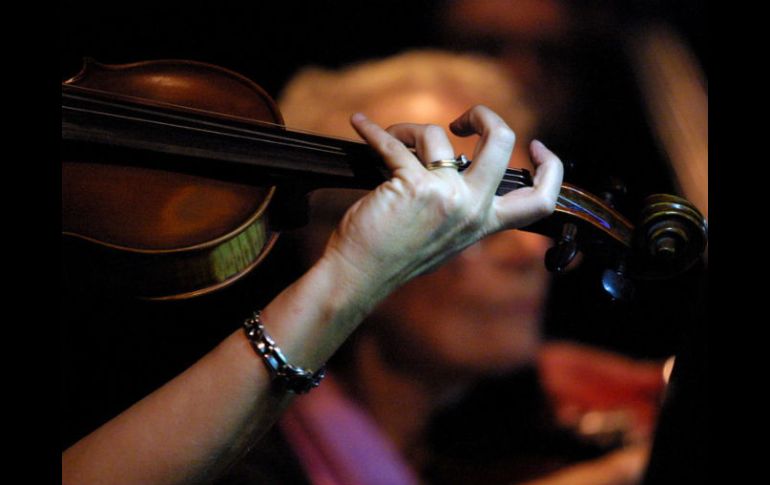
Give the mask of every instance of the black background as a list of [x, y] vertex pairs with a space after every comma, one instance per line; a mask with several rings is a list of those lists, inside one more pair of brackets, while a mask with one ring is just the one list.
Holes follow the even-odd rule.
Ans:
[[[408, 48], [431, 46], [462, 50], [495, 50], [483, 45], [458, 45], [451, 26], [440, 23], [443, 1], [211, 2], [204, 5], [141, 1], [96, 4], [61, 2], [59, 57], [61, 81], [78, 73], [84, 56], [110, 64], [156, 59], [191, 59], [221, 65], [248, 76], [275, 97], [292, 73], [308, 63], [336, 67], [357, 60], [394, 54]], [[235, 328], [241, 318], [292, 279], [291, 248], [280, 247], [256, 274], [222, 294], [185, 304], [138, 304], [62, 284], [63, 345], [62, 448], [183, 370]], [[556, 279], [546, 328], [550, 336], [572, 338], [646, 358], [661, 358], [675, 353], [687, 356], [676, 372], [684, 390], [677, 402], [666, 407], [657, 457], [651, 479], [658, 479], [662, 469], [670, 476], [680, 473], [697, 482], [702, 477], [708, 429], [705, 386], [709, 360], [707, 271], [701, 263], [686, 274], [670, 280], [638, 283], [638, 298], [629, 304], [610, 302], [599, 286], [598, 273], [603, 269], [588, 262], [579, 270]], [[625, 2], [575, 1], [573, 7], [604, 5], [616, 15], [618, 31], [589, 35], [569, 46], [572, 62], [569, 67], [581, 96], [568, 110], [561, 126], [552, 126], [542, 137], [558, 154], [578, 166], [570, 181], [599, 193], [610, 174], [623, 178], [629, 185], [629, 194], [622, 207], [632, 220], [645, 194], [673, 191], [664, 159], [653, 141], [632, 76], [618, 41], [625, 26], [653, 18], [667, 21], [688, 39], [708, 78], [709, 70], [705, 2]], [[665, 459], [682, 446], [690, 450], [677, 465]], [[598, 136], [619, 141], [597, 149]], [[624, 153], [623, 163], [618, 163], [618, 153]]]

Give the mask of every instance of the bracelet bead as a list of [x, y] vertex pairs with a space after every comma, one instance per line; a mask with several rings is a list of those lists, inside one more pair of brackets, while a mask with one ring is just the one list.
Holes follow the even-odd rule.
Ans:
[[319, 385], [326, 372], [325, 365], [313, 372], [289, 364], [280, 349], [266, 331], [261, 318], [261, 311], [256, 311], [252, 316], [244, 321], [243, 326], [246, 336], [255, 351], [263, 360], [271, 376], [274, 385], [281, 389], [297, 394], [303, 394], [308, 392]]

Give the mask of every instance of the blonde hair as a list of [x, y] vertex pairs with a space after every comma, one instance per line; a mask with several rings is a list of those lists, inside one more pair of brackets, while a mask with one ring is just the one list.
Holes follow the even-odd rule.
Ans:
[[[288, 82], [278, 100], [287, 127], [334, 136], [356, 136], [348, 121], [351, 114], [360, 111], [364, 112], [384, 99], [411, 93], [431, 93], [436, 100], [448, 100], [467, 109], [476, 104], [484, 104], [500, 115], [515, 132], [520, 140], [529, 136], [533, 132], [535, 116], [525, 101], [518, 85], [499, 63], [487, 57], [471, 54], [460, 54], [434, 50], [413, 50], [383, 59], [370, 60], [336, 70], [313, 67], [304, 68]], [[327, 239], [347, 208], [366, 193], [353, 189], [322, 189], [312, 192], [310, 200], [310, 224], [296, 233], [310, 262], [318, 257]], [[410, 118], [402, 121], [419, 121]]]
[[342, 119], [346, 125], [349, 116], [356, 111], [365, 111], [368, 105], [390, 95], [423, 91], [444, 95], [468, 107], [477, 104], [484, 104], [500, 115], [519, 135], [530, 135], [534, 127], [535, 118], [518, 85], [499, 63], [488, 57], [474, 54], [461, 54], [435, 50], [413, 50], [383, 59], [365, 61], [337, 70], [315, 67], [305, 68], [292, 78], [279, 97], [280, 109], [289, 127], [328, 134], [328, 125], [339, 126], [343, 123], [331, 123]]

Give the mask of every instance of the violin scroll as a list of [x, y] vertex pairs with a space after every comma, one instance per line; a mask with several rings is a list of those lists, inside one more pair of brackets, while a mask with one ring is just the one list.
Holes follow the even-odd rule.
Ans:
[[[235, 282], [260, 263], [280, 231], [304, 224], [304, 199], [311, 190], [324, 187], [373, 189], [388, 178], [388, 169], [377, 153], [364, 143], [285, 129], [278, 107], [258, 85], [236, 73], [220, 67], [192, 61], [165, 60], [112, 66], [89, 62], [80, 74], [62, 84], [62, 235], [82, 253], [104, 287], [115, 287], [125, 293], [148, 299], [180, 299], [205, 294]], [[609, 269], [602, 282], [614, 299], [625, 299], [633, 293], [630, 279], [671, 277], [691, 267], [706, 247], [707, 223], [695, 207], [686, 200], [670, 195], [650, 196], [636, 227], [614, 207], [627, 190], [618, 182], [613, 182], [601, 198], [566, 182], [561, 188], [554, 214], [520, 229], [552, 237], [557, 243], [546, 255], [547, 268], [562, 273], [579, 253], [601, 257]], [[499, 195], [534, 185], [528, 170], [508, 168], [495, 194]]]
[[633, 299], [635, 292], [633, 280], [670, 278], [682, 273], [694, 265], [704, 252], [707, 242], [707, 222], [695, 206], [685, 199], [673, 195], [657, 194], [648, 197], [640, 214], [640, 223], [634, 225], [614, 210], [610, 203], [569, 184], [563, 184], [555, 215], [522, 230], [528, 230], [552, 237], [557, 242], [545, 254], [545, 266], [550, 272], [563, 273], [578, 252], [589, 253], [599, 257], [609, 268], [602, 273], [602, 286], [613, 300], [626, 301]]
[[647, 197], [645, 202], [635, 236], [635, 263], [634, 273], [643, 278], [653, 278], [668, 277], [686, 271], [700, 258], [706, 247], [708, 236], [707, 221], [693, 204], [683, 198], [666, 194], [657, 194]]

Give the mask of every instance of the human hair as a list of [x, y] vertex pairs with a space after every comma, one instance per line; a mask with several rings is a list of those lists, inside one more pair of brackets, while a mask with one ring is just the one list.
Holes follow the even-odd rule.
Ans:
[[[380, 116], [388, 122], [449, 123], [445, 116], [458, 116], [473, 105], [482, 104], [496, 112], [517, 134], [518, 140], [525, 140], [533, 133], [535, 116], [519, 86], [502, 65], [491, 58], [482, 55], [423, 49], [404, 52], [387, 58], [364, 61], [338, 69], [308, 67], [301, 70], [287, 83], [278, 99], [280, 108], [288, 128], [312, 131], [320, 134], [343, 137], [356, 137], [348, 119], [354, 112], [362, 112], [381, 125]], [[345, 212], [354, 202], [364, 195], [364, 191], [348, 189], [323, 189], [311, 193], [309, 224], [288, 236], [301, 253], [298, 258], [310, 265], [320, 257], [326, 243]], [[329, 365], [339, 373], [353, 371], [353, 353], [360, 340], [382, 315], [375, 310], [335, 355]], [[446, 119], [429, 119], [436, 114]]]
[[[382, 110], [383, 99], [391, 100], [397, 107], [412, 106], [410, 95], [424, 95], [419, 99], [445, 103], [449, 101], [461, 111], [477, 104], [484, 104], [501, 116], [516, 133], [519, 139], [526, 139], [533, 131], [535, 116], [525, 99], [520, 87], [500, 63], [486, 56], [469, 53], [457, 53], [432, 49], [409, 50], [387, 58], [362, 61], [337, 69], [314, 66], [304, 68], [288, 81], [278, 98], [278, 103], [288, 128], [309, 131], [326, 135], [351, 138], [357, 137], [349, 122], [350, 115], [359, 111], [368, 114]], [[324, 189], [313, 192], [310, 199], [310, 224], [297, 233], [308, 262], [315, 260], [346, 209], [362, 196], [364, 192], [352, 189]], [[444, 121], [425, 118], [418, 108], [409, 112], [402, 121], [425, 123], [439, 123]]]
[[368, 106], [382, 98], [406, 92], [429, 92], [443, 95], [467, 107], [477, 104], [484, 104], [500, 115], [517, 133], [527, 136], [534, 130], [535, 116], [519, 86], [501, 64], [486, 56], [469, 53], [456, 53], [431, 49], [407, 51], [387, 58], [363, 61], [336, 70], [314, 66], [302, 69], [287, 83], [279, 97], [280, 108], [289, 127], [328, 134], [328, 126], [347, 125], [348, 116], [357, 111], [366, 111]]

